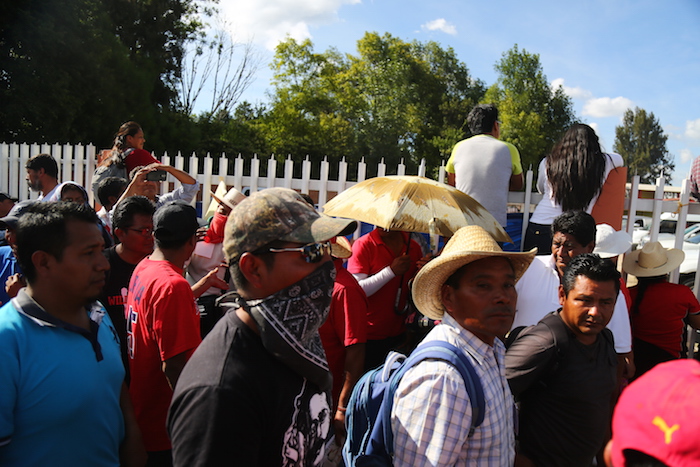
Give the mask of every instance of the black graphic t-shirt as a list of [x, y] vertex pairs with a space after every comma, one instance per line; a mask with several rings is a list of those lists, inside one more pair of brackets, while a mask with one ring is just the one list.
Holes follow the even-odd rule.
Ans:
[[103, 252], [110, 264], [110, 269], [107, 274], [107, 278], [105, 286], [101, 295], [98, 300], [103, 304], [109, 315], [114, 325], [120, 340], [123, 361], [127, 372], [129, 371], [126, 349], [126, 321], [124, 309], [124, 305], [129, 285], [129, 282], [136, 265], [128, 263], [121, 259], [116, 251], [116, 246], [104, 250]]
[[189, 361], [178, 380], [168, 418], [168, 428], [173, 447], [174, 466], [188, 466], [230, 464], [252, 466], [319, 466], [324, 456], [324, 446], [331, 432], [330, 394], [325, 392], [281, 363], [265, 350], [259, 337], [231, 311], [224, 316], [198, 348]]

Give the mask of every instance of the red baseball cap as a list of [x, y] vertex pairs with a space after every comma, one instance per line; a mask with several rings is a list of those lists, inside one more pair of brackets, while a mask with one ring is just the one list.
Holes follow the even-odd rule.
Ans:
[[690, 359], [682, 359], [660, 364], [640, 377], [624, 390], [615, 408], [612, 426], [612, 461], [614, 467], [626, 467], [623, 451], [629, 449], [639, 451], [655, 458], [671, 467], [683, 467], [700, 466], [700, 443], [697, 438], [700, 430], [700, 362]]

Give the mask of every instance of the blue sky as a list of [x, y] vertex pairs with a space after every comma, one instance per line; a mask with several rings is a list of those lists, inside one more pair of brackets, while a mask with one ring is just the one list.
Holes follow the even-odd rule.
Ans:
[[669, 139], [667, 146], [675, 161], [673, 184], [678, 185], [686, 177], [693, 158], [700, 155], [700, 0], [633, 1], [625, 0], [591, 0], [575, 3], [550, 0], [512, 1], [435, 0], [431, 1], [397, 0], [221, 0], [220, 6], [236, 41], [254, 41], [263, 59], [255, 81], [242, 97], [251, 102], [266, 102], [272, 74], [268, 66], [276, 44], [288, 34], [298, 40], [311, 39], [318, 53], [334, 47], [342, 52], [355, 54], [357, 41], [368, 31], [391, 34], [404, 40], [435, 41], [445, 47], [451, 47], [473, 76], [491, 85], [497, 77], [494, 66], [504, 52], [518, 44], [519, 48], [539, 55], [544, 72], [551, 84], [562, 85], [573, 100], [575, 112], [581, 120], [596, 128], [604, 148], [611, 152], [617, 127], [625, 110], [637, 106], [655, 114]]

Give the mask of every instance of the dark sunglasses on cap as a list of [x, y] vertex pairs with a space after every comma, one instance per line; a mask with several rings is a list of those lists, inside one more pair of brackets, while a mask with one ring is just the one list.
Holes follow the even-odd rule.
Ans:
[[274, 253], [293, 252], [300, 252], [307, 263], [318, 263], [326, 255], [331, 255], [331, 241], [325, 241], [327, 242], [311, 243], [301, 247], [285, 248], [269, 248], [267, 251]]

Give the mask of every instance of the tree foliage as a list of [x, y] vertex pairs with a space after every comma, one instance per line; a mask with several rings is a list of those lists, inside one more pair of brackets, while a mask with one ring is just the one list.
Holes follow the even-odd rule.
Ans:
[[463, 135], [464, 121], [467, 112], [483, 94], [485, 86], [479, 81], [471, 78], [465, 65], [457, 59], [452, 49], [443, 49], [436, 43], [405, 42], [388, 34], [367, 33], [357, 44], [358, 55], [343, 55], [332, 49], [322, 53], [315, 53], [309, 40], [300, 43], [290, 38], [278, 45], [272, 65], [274, 73], [271, 109], [266, 118], [265, 133], [274, 152], [280, 154], [308, 155], [311, 160], [318, 160], [326, 155], [344, 158], [353, 165], [363, 159], [373, 168], [382, 159], [393, 166], [403, 160], [410, 167], [414, 167], [425, 157], [429, 166], [439, 167], [441, 158], [447, 158], [452, 145]]
[[170, 121], [175, 95], [174, 82], [178, 75], [183, 45], [200, 25], [196, 16], [197, 8], [193, 0], [16, 0], [3, 3], [0, 19], [0, 100], [4, 103], [0, 112], [0, 137], [7, 141], [50, 142], [91, 142], [109, 146], [113, 134], [121, 123], [130, 119], [138, 120], [148, 132], [150, 144], [162, 142], [167, 131], [160, 131]]
[[643, 109], [637, 108], [633, 110], [629, 109], [624, 113], [622, 125], [615, 127], [616, 137], [613, 150], [622, 156], [628, 169], [628, 175], [631, 179], [633, 175], [638, 174], [642, 183], [655, 183], [657, 178], [663, 174], [666, 183], [670, 183], [672, 173], [675, 168], [673, 157], [668, 151], [666, 145], [668, 137], [664, 132], [658, 120], [653, 113], [648, 113]]
[[502, 122], [501, 138], [515, 145], [519, 150], [524, 169], [531, 167], [536, 170], [540, 160], [547, 155], [557, 141], [576, 120], [571, 99], [566, 95], [562, 87], [552, 90], [545, 75], [539, 60], [539, 55], [520, 50], [517, 45], [505, 52], [495, 68], [499, 75], [497, 82], [489, 88], [482, 102], [495, 104], [499, 110], [499, 117]]

